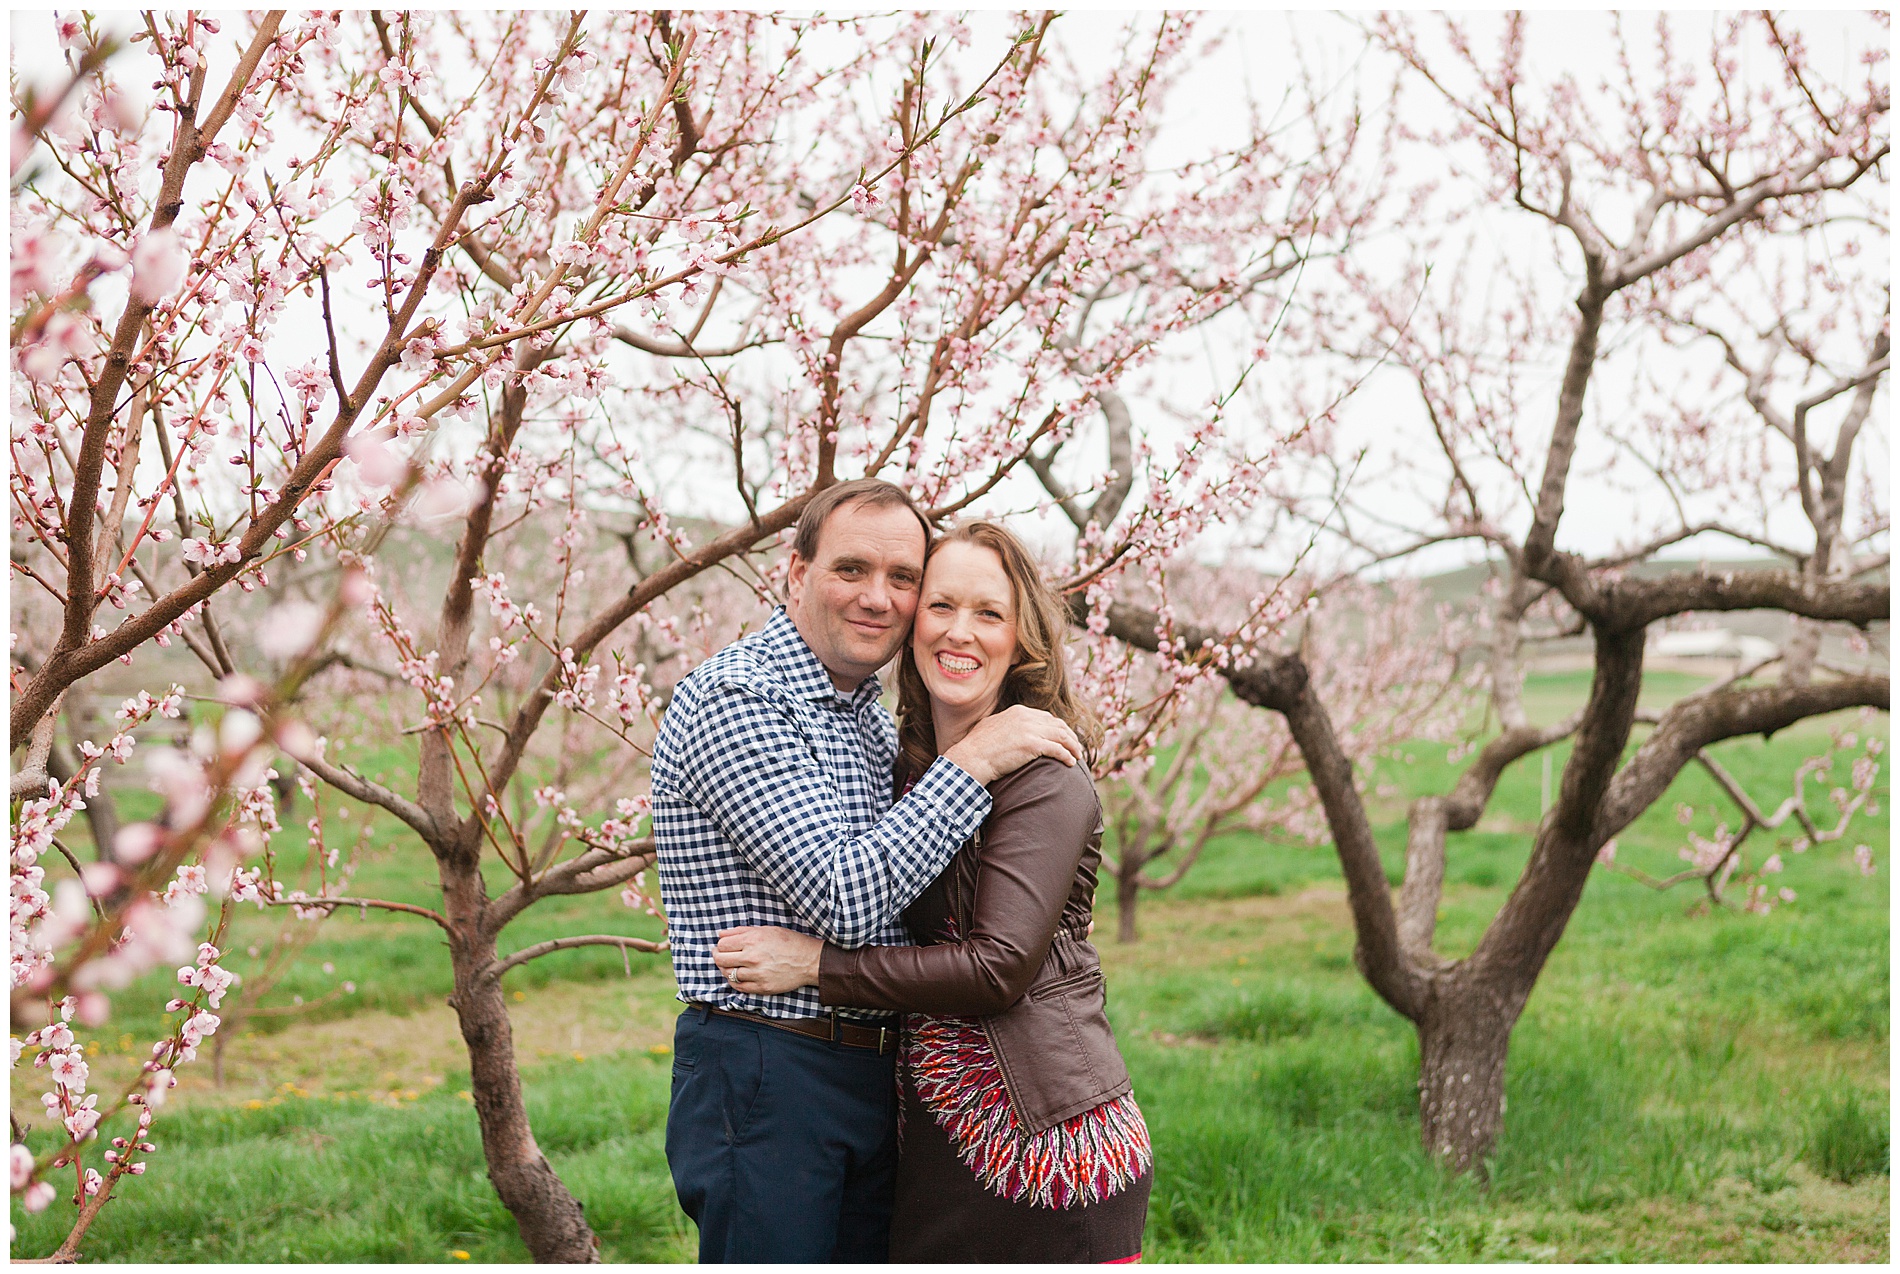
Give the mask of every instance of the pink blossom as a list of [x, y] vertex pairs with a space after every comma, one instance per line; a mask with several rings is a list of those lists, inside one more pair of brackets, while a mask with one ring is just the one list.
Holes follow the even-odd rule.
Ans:
[[10, 1191], [16, 1194], [23, 1190], [31, 1179], [35, 1160], [31, 1151], [22, 1143], [14, 1142], [10, 1148]]
[[357, 465], [364, 482], [373, 487], [389, 486], [398, 481], [407, 470], [407, 462], [374, 433], [361, 433], [351, 437], [344, 445], [345, 454]]
[[49, 1064], [50, 1071], [56, 1083], [76, 1093], [84, 1092], [89, 1073], [89, 1067], [80, 1051], [75, 1048], [53, 1054]]
[[85, 992], [76, 997], [78, 1002], [77, 1017], [82, 1024], [90, 1028], [96, 1028], [103, 1025], [109, 1019], [110, 1003], [106, 996], [97, 992]]
[[165, 834], [158, 825], [150, 823], [130, 823], [120, 828], [113, 842], [113, 852], [116, 859], [129, 865], [136, 865], [149, 859], [164, 842]]
[[187, 539], [182, 542], [182, 555], [184, 560], [210, 567], [242, 561], [242, 550], [236, 543], [216, 543], [208, 539]]
[[416, 501], [416, 512], [426, 523], [461, 517], [473, 506], [474, 495], [464, 483], [451, 478], [439, 478], [423, 484]]
[[315, 755], [317, 751], [317, 737], [307, 724], [298, 720], [288, 720], [278, 725], [274, 738], [277, 746], [293, 759], [302, 760]]
[[307, 650], [316, 638], [324, 616], [322, 609], [310, 602], [291, 600], [274, 607], [258, 637], [259, 648], [267, 657], [277, 660], [286, 660]]
[[189, 864], [177, 867], [176, 878], [168, 885], [163, 897], [166, 904], [174, 904], [182, 898], [207, 892], [205, 868], [199, 865]]
[[92, 862], [81, 865], [81, 879], [88, 895], [94, 898], [102, 898], [110, 894], [119, 886], [123, 873], [117, 865], [103, 862]]
[[131, 289], [136, 297], [147, 304], [156, 304], [176, 290], [183, 280], [187, 263], [184, 249], [170, 226], [147, 233], [133, 250], [131, 259], [133, 270]]
[[205, 1010], [201, 1010], [188, 1019], [180, 1028], [181, 1035], [187, 1047], [195, 1048], [203, 1039], [215, 1033], [222, 1021], [217, 1015]]
[[92, 1135], [102, 1117], [102, 1113], [96, 1109], [98, 1094], [90, 1094], [61, 1121], [73, 1141], [83, 1141]]

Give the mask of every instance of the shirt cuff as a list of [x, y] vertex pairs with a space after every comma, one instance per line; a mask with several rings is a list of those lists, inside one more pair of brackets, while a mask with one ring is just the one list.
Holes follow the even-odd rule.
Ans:
[[957, 829], [959, 844], [979, 827], [990, 811], [992, 802], [986, 787], [954, 763], [940, 755], [911, 789], [909, 797], [923, 800], [932, 807], [947, 826]]

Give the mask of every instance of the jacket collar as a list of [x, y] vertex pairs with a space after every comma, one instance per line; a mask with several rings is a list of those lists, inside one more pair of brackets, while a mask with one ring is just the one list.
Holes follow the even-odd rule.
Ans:
[[849, 696], [838, 690], [824, 666], [806, 643], [783, 606], [777, 608], [758, 636], [762, 650], [784, 678], [791, 692], [801, 698], [823, 701], [842, 700], [855, 710], [880, 697], [882, 691], [881, 683], [875, 675], [869, 677]]

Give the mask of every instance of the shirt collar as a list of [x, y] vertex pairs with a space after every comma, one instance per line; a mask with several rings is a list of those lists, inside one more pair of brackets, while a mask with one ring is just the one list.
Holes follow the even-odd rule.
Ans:
[[847, 695], [837, 689], [826, 669], [809, 647], [782, 605], [777, 608], [761, 632], [759, 640], [764, 650], [784, 675], [792, 692], [802, 698], [825, 701], [842, 700], [855, 710], [878, 698], [883, 691], [876, 675], [869, 676], [853, 693]]

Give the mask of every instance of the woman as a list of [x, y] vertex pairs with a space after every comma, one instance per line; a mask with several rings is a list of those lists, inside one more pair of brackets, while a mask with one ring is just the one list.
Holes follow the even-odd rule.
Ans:
[[[714, 957], [739, 990], [770, 995], [816, 984], [826, 1004], [907, 1011], [900, 1070], [900, 1152], [890, 1256], [893, 1261], [1137, 1261], [1153, 1170], [1148, 1135], [1106, 1017], [1099, 956], [1087, 940], [1100, 851], [1101, 809], [1086, 769], [1044, 759], [992, 783], [993, 808], [983, 827], [903, 915], [919, 946], [841, 949], [792, 930], [758, 927], [727, 931]], [[1067, 617], [1018, 539], [999, 526], [978, 521], [937, 539], [928, 556], [915, 626], [899, 667], [899, 791], [988, 714], [1019, 702], [1064, 719], [1093, 751], [1102, 732], [1071, 689], [1061, 646]]]

